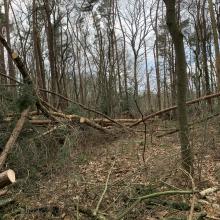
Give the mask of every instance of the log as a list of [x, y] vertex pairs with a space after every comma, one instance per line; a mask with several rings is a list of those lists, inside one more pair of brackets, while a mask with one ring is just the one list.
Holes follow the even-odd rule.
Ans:
[[[209, 120], [213, 118], [214, 117], [219, 116], [219, 113], [216, 113], [216, 114], [209, 116], [201, 120], [193, 122], [193, 123], [188, 124], [189, 128], [190, 130], [191, 128], [191, 127], [195, 125]], [[174, 129], [164, 134], [158, 135], [155, 137], [159, 138], [172, 134], [177, 133], [175, 132], [179, 132], [179, 129]]]
[[[35, 115], [40, 115], [34, 112], [30, 112], [29, 115], [29, 116], [33, 116], [35, 117], [29, 117], [29, 123], [30, 123], [37, 126], [45, 126], [50, 125], [57, 124], [61, 122], [66, 122], [64, 121], [67, 120], [74, 121], [80, 120], [80, 116], [74, 115], [66, 115], [60, 112], [49, 112], [56, 117], [62, 118], [65, 119], [65, 120], [59, 120], [41, 119], [37, 119], [39, 118], [34, 116]], [[113, 126], [116, 124], [106, 119], [96, 118], [94, 119], [88, 119], [92, 122], [99, 124], [100, 126], [105, 127]], [[138, 119], [117, 119], [113, 119], [126, 127], [126, 126], [128, 127], [133, 123], [138, 121]], [[5, 118], [1, 121], [7, 123], [12, 121], [12, 116], [14, 116], [15, 115], [9, 114], [8, 117]]]
[[15, 127], [12, 132], [0, 156], [0, 170], [2, 169], [8, 155], [14, 146], [15, 143], [23, 127], [27, 117], [28, 117], [28, 112], [29, 114], [30, 107], [29, 107], [23, 111], [20, 118], [17, 122]]
[[12, 170], [10, 169], [5, 171], [1, 173], [0, 174], [0, 189], [4, 188], [4, 187], [13, 183], [15, 183], [16, 179], [15, 176], [15, 172]]
[[80, 123], [83, 124], [85, 124], [95, 129], [105, 133], [107, 134], [111, 134], [112, 132], [105, 128], [104, 128], [96, 123], [95, 123], [91, 121], [87, 118], [81, 117], [80, 119]]
[[[159, 111], [151, 114], [147, 116], [142, 119], [140, 119], [136, 122], [134, 123], [130, 126], [131, 128], [138, 125], [142, 122], [144, 122], [149, 119], [153, 118], [164, 113], [177, 109], [177, 108], [176, 104], [175, 106], [170, 107]], [[218, 97], [220, 96], [220, 92], [218, 93], [217, 93], [201, 97], [187, 102], [185, 103], [188, 105], [194, 104], [199, 102], [202, 101]]]
[[94, 109], [92, 109], [78, 102], [72, 100], [66, 97], [54, 92], [44, 89], [40, 88], [39, 91], [48, 93], [59, 97], [60, 98], [64, 99], [66, 101], [70, 102], [79, 106], [83, 109], [87, 111], [89, 111], [102, 116], [103, 117], [107, 119], [113, 123], [117, 124], [120, 127], [125, 128], [123, 129], [127, 130], [123, 125], [106, 115], [105, 114]]

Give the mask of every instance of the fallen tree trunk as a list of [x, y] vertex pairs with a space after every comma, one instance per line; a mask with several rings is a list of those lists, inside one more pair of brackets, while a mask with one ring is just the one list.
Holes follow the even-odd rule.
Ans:
[[112, 132], [105, 128], [104, 128], [96, 123], [93, 122], [87, 118], [81, 117], [80, 119], [80, 123], [83, 124], [85, 124], [95, 129], [103, 132], [109, 134], [113, 133]]
[[[60, 121], [54, 121], [47, 119], [38, 119], [37, 117], [29, 117], [29, 123], [36, 125], [44, 125], [57, 123]], [[115, 124], [105, 119], [102, 119], [96, 118], [94, 119], [89, 119], [89, 120], [94, 122], [100, 125], [106, 127], [104, 126], [109, 126]], [[74, 115], [65, 115], [62, 113], [55, 113], [54, 116], [65, 118], [65, 119], [73, 121], [76, 119], [76, 120], [80, 118], [80, 116]], [[125, 126], [125, 125], [129, 125], [133, 123], [137, 122], [137, 119], [115, 119], [113, 120], [117, 121]], [[2, 120], [2, 122], [10, 122], [12, 121], [12, 117], [7, 117]], [[30, 116], [30, 114], [28, 115]]]
[[[212, 115], [205, 118], [201, 120], [197, 121], [194, 122], [189, 124], [188, 126], [190, 126], [190, 127], [195, 125], [209, 120], [213, 118], [214, 117], [220, 116], [219, 115], [219, 113]], [[176, 129], [172, 130], [163, 134], [155, 136], [158, 138], [160, 138], [168, 135], [173, 134], [179, 131], [179, 129]]]
[[[159, 111], [151, 114], [147, 116], [142, 119], [140, 119], [136, 122], [131, 125], [130, 127], [133, 127], [139, 125], [140, 123], [152, 118], [153, 118], [164, 113], [177, 109], [177, 108], [176, 104], [175, 106], [170, 107]], [[199, 102], [202, 101], [218, 97], [220, 96], [220, 92], [218, 93], [217, 93], [201, 97], [187, 102], [185, 103], [188, 105], [194, 104]]]
[[98, 111], [90, 108], [80, 103], [74, 101], [66, 97], [54, 92], [43, 89], [39, 89], [40, 91], [52, 94], [53, 95], [58, 96], [60, 98], [64, 99], [66, 101], [70, 102], [79, 106], [84, 109], [84, 110], [89, 111], [102, 116], [103, 117], [107, 119], [113, 123], [117, 124], [119, 127], [126, 128], [123, 125], [113, 119], [106, 115], [101, 112]]
[[20, 119], [17, 122], [15, 127], [10, 136], [10, 137], [7, 142], [0, 156], [0, 170], [2, 169], [8, 155], [14, 146], [15, 143], [22, 129], [27, 117], [28, 117], [28, 112], [29, 114], [30, 107], [22, 111]]
[[83, 123], [95, 129], [108, 134], [109, 134], [113, 133], [108, 130], [109, 129], [104, 128], [101, 126], [85, 117], [81, 117], [77, 115], [67, 115], [60, 112], [50, 112], [50, 114], [56, 117], [60, 117], [65, 119], [73, 121], [76, 120], [80, 122], [82, 125]]
[[12, 170], [10, 169], [5, 171], [1, 173], [0, 174], [0, 189], [4, 188], [4, 187], [13, 183], [16, 181], [15, 174], [16, 173]]

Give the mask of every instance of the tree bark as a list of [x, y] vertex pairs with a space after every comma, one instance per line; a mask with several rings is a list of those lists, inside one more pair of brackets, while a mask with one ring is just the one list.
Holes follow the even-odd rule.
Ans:
[[[37, 84], [39, 87], [40, 88], [46, 89], [46, 83], [44, 67], [44, 63], [42, 55], [40, 40], [40, 37], [38, 29], [37, 18], [37, 11], [36, 0], [33, 0], [32, 11], [33, 21], [33, 39], [34, 55], [36, 71], [36, 78]], [[47, 101], [47, 94], [41, 92], [41, 97], [42, 95], [43, 100]]]
[[[58, 74], [56, 62], [55, 43], [54, 34], [54, 30], [53, 25], [51, 21], [51, 11], [50, 4], [48, 0], [44, 0], [45, 16], [46, 26], [45, 24], [47, 38], [48, 50], [49, 56], [49, 60], [51, 75], [51, 90], [55, 92], [60, 92], [60, 86], [58, 82], [59, 77]], [[58, 103], [58, 102], [55, 97], [52, 96], [52, 103], [55, 107]]]
[[[5, 20], [6, 34], [7, 42], [9, 46], [10, 48], [11, 46], [10, 29], [9, 10], [9, 4], [11, 0], [4, 0], [5, 16]], [[14, 79], [15, 77], [15, 68], [13, 64], [13, 62], [9, 54], [8, 56], [8, 62], [9, 72], [9, 76], [13, 77]], [[13, 84], [13, 81], [10, 81], [10, 84]], [[15, 92], [15, 91], [16, 90], [12, 91]]]
[[216, 60], [216, 69], [217, 75], [216, 73], [217, 81], [217, 88], [219, 92], [220, 90], [220, 52], [218, 39], [217, 24], [214, 13], [213, 5], [213, 1], [212, 0], [208, 0], [209, 6], [210, 15], [211, 19], [211, 23], [213, 32], [214, 44]]
[[187, 82], [187, 77], [186, 60], [184, 47], [183, 36], [177, 22], [176, 12], [175, 8], [176, 4], [176, 1], [164, 0], [165, 6], [166, 4], [167, 14], [166, 19], [168, 28], [172, 38], [174, 44], [176, 59], [177, 84], [177, 102], [178, 122], [180, 131], [179, 132], [179, 136], [181, 147], [182, 164], [184, 169], [188, 172], [192, 174], [193, 172], [193, 154], [189, 139], [189, 132], [187, 119], [186, 104]]

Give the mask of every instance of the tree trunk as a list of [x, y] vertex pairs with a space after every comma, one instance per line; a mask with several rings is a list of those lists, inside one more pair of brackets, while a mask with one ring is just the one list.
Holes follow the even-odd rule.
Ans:
[[220, 52], [218, 39], [217, 24], [214, 13], [213, 5], [213, 1], [212, 0], [208, 0], [209, 6], [210, 15], [211, 19], [211, 23], [213, 32], [214, 44], [216, 60], [216, 70], [217, 74], [216, 72], [217, 82], [217, 88], [219, 92], [220, 90]]
[[[49, 56], [49, 60], [51, 75], [51, 90], [55, 92], [60, 92], [58, 80], [59, 79], [58, 74], [58, 72], [56, 68], [56, 62], [55, 47], [55, 43], [53, 26], [51, 22], [51, 9], [48, 0], [44, 0], [45, 15], [46, 25], [45, 24], [47, 38], [48, 50]], [[55, 98], [55, 97], [52, 97], [52, 103], [55, 107], [58, 103], [56, 99]]]
[[[6, 34], [7, 42], [9, 46], [10, 48], [11, 46], [10, 29], [9, 10], [9, 4], [10, 0], [4, 0], [5, 16], [5, 20]], [[15, 70], [12, 59], [11, 59], [10, 55], [8, 55], [8, 59], [9, 75], [10, 77], [15, 78]], [[10, 82], [10, 84], [13, 84], [14, 83], [11, 79]], [[15, 90], [15, 88], [13, 92], [17, 91]]]
[[[34, 51], [34, 55], [36, 70], [36, 78], [37, 84], [39, 87], [40, 88], [46, 89], [46, 84], [44, 66], [43, 59], [41, 49], [39, 32], [38, 31], [37, 17], [37, 13], [36, 0], [33, 0], [33, 4], [32, 9], [33, 13], [33, 37]], [[41, 93], [41, 98], [42, 96], [43, 100], [47, 101], [47, 96], [45, 93]]]
[[192, 174], [193, 172], [193, 154], [192, 149], [190, 145], [189, 138], [189, 133], [187, 120], [186, 105], [187, 82], [187, 77], [186, 60], [184, 47], [183, 36], [177, 22], [176, 12], [175, 7], [176, 1], [164, 0], [165, 6], [166, 4], [167, 14], [166, 19], [168, 28], [172, 38], [174, 45], [175, 49], [176, 61], [177, 83], [177, 103], [178, 109], [177, 107], [179, 127], [180, 131], [179, 132], [179, 136], [181, 147], [182, 164], [184, 169], [188, 172]]
[[150, 81], [150, 76], [149, 76], [150, 74], [148, 70], [148, 61], [147, 52], [146, 43], [144, 40], [144, 47], [145, 61], [145, 65], [146, 71], [145, 69], [146, 75], [146, 79], [147, 83], [146, 81], [147, 90], [146, 88], [147, 95], [148, 111], [150, 111], [151, 113], [152, 109], [151, 96]]
[[155, 20], [155, 25], [154, 29], [156, 37], [155, 44], [155, 50], [154, 54], [155, 64], [156, 73], [157, 89], [157, 95], [158, 109], [161, 110], [161, 82], [160, 75], [159, 58], [159, 47], [158, 42], [159, 44], [158, 27], [158, 17], [159, 7], [160, 1], [158, 0], [157, 3], [156, 15]]

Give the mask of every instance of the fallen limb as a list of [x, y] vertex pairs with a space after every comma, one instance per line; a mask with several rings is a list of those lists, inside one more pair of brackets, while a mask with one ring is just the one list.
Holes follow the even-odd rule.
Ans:
[[[147, 116], [142, 119], [140, 119], [136, 122], [131, 125], [130, 127], [133, 127], [139, 125], [140, 123], [152, 118], [153, 118], [164, 113], [177, 109], [177, 108], [176, 104], [175, 106], [170, 107], [159, 111], [151, 114]], [[202, 101], [218, 97], [220, 96], [220, 92], [218, 93], [217, 93], [201, 97], [197, 99], [192, 100], [185, 103], [188, 105], [194, 104], [199, 102]]]
[[[23, 84], [23, 83], [8, 75], [4, 74], [0, 72], [0, 75], [11, 80], [12, 81], [13, 81], [19, 84], [19, 85], [22, 84]], [[18, 85], [16, 84], [15, 84], [16, 86]], [[10, 85], [10, 84], [9, 83], [9, 85]]]
[[5, 162], [8, 155], [14, 146], [15, 143], [21, 131], [28, 116], [28, 115], [30, 108], [29, 106], [27, 109], [23, 110], [23, 112], [21, 114], [20, 118], [17, 122], [15, 127], [12, 132], [0, 156], [0, 171], [3, 167]]
[[12, 170], [10, 169], [5, 171], [1, 173], [0, 174], [0, 189], [4, 188], [4, 187], [13, 183], [16, 181], [15, 174], [16, 173]]
[[94, 214], [97, 215], [99, 210], [99, 208], [106, 192], [108, 188], [108, 186], [110, 175], [115, 164], [115, 160], [114, 163], [112, 165], [110, 170], [109, 171], [105, 185], [105, 187], [103, 191], [103, 193], [102, 193], [97, 205], [95, 211], [94, 209]]

